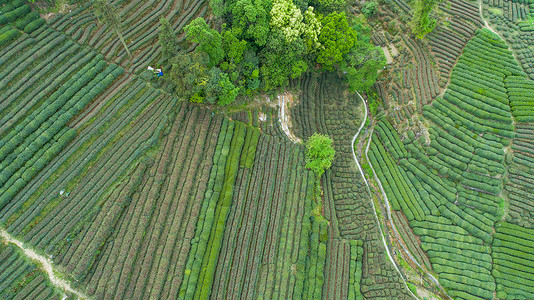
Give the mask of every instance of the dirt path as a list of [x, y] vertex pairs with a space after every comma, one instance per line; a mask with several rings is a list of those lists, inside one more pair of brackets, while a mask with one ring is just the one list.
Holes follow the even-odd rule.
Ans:
[[387, 46], [383, 46], [381, 47], [385, 55], [386, 59], [386, 63], [389, 64], [393, 63], [393, 60], [392, 55], [391, 55]]
[[[382, 228], [378, 216], [376, 212], [376, 208], [371, 196], [371, 202], [373, 209], [374, 216], [377, 223], [384, 246], [388, 257], [397, 272], [402, 280], [406, 288], [415, 299], [419, 299], [409, 288], [404, 277], [400, 271], [396, 263], [391, 254], [383, 233]], [[368, 116], [368, 112], [367, 105], [365, 101], [358, 91], [357, 93], [365, 109], [365, 115], [363, 120], [357, 133], [353, 137], [351, 144], [352, 152], [354, 160], [363, 179], [365, 183], [368, 190], [370, 197], [372, 194], [370, 188], [363, 171], [361, 167], [355, 154], [354, 143], [360, 133], [366, 122]]]
[[[4, 229], [0, 229], [0, 237], [15, 245], [21, 249], [26, 256], [33, 260], [37, 262], [41, 265], [43, 270], [48, 274], [50, 280], [55, 286], [59, 288], [65, 292], [70, 293], [74, 295], [80, 299], [87, 299], [89, 298], [80, 292], [73, 289], [68, 282], [64, 280], [57, 277], [55, 273], [52, 265], [50, 259], [40, 255], [31, 249], [25, 247], [21, 241], [15, 239], [8, 233]], [[64, 299], [67, 297], [64, 295]]]
[[[416, 265], [423, 269], [428, 278], [446, 295], [443, 288], [435, 277], [426, 270], [425, 271], [412, 255], [401, 241], [400, 235], [392, 219], [389, 201], [381, 183], [377, 176], [375, 171], [368, 157], [368, 153], [371, 139], [369, 138], [365, 151], [365, 155], [370, 166], [373, 172], [374, 177], [378, 184], [386, 205], [387, 217], [391, 224], [393, 230], [397, 239], [410, 260]], [[365, 116], [361, 126], [356, 134], [353, 138], [352, 143], [352, 148], [353, 156], [357, 166], [370, 194], [371, 194], [370, 187], [355, 154], [354, 147], [354, 142], [357, 138], [366, 121], [368, 113], [366, 103], [358, 92], [358, 95], [365, 107]], [[375, 208], [374, 201], [371, 201], [375, 218], [378, 224], [384, 245], [388, 256], [397, 271], [400, 275], [406, 287], [417, 300], [417, 296], [412, 293], [407, 286], [406, 282], [393, 258], [390, 253], [390, 250], [385, 240]], [[371, 129], [370, 138], [374, 130]]]
[[[373, 172], [374, 177], [377, 182], [382, 195], [384, 198], [386, 205], [387, 214], [391, 224], [393, 230], [397, 239], [410, 260], [416, 265], [420, 267], [425, 273], [430, 280], [441, 290], [444, 295], [447, 295], [443, 288], [439, 283], [437, 279], [420, 265], [401, 241], [400, 233], [399, 234], [395, 224], [392, 219], [391, 214], [391, 210], [390, 206], [389, 201], [381, 183], [368, 157], [369, 146], [371, 138], [367, 146], [365, 152], [366, 157]], [[370, 135], [372, 137], [372, 131]]]
[[282, 129], [291, 141], [295, 143], [300, 143], [303, 141], [297, 137], [290, 131], [289, 126], [290, 122], [289, 118], [289, 114], [287, 112], [288, 104], [290, 105], [293, 100], [293, 95], [287, 92], [278, 95], [278, 102], [280, 111], [279, 112], [279, 121]]

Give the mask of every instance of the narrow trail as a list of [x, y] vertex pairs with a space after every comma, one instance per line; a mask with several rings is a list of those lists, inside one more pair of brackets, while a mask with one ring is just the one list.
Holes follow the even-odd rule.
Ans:
[[502, 36], [488, 24], [487, 20], [485, 19], [483, 15], [482, 4], [482, 0], [478, 0], [479, 12], [481, 20], [485, 23], [484, 24], [483, 28], [485, 28], [489, 30], [498, 35], [502, 40]]
[[[396, 263], [391, 254], [384, 235], [378, 216], [376, 212], [376, 208], [371, 196], [370, 198], [373, 209], [374, 216], [377, 223], [384, 246], [388, 257], [392, 264], [402, 280], [406, 288], [415, 299], [419, 299], [409, 288], [405, 279]], [[371, 190], [363, 171], [361, 167], [355, 154], [354, 143], [364, 126], [366, 122], [368, 115], [368, 111], [366, 103], [362, 96], [356, 91], [365, 109], [365, 115], [363, 120], [357, 133], [353, 137], [351, 143], [351, 147], [354, 160], [365, 183], [369, 193], [369, 195], [372, 196]]]
[[[397, 239], [410, 260], [422, 269], [431, 281], [441, 290], [444, 295], [446, 294], [443, 288], [435, 277], [427, 271], [422, 268], [421, 266], [400, 241], [400, 235], [391, 217], [391, 210], [389, 201], [381, 183], [377, 176], [375, 171], [368, 157], [368, 153], [373, 131], [371, 128], [370, 137], [365, 150], [365, 156], [373, 172], [374, 177], [378, 184], [386, 205], [387, 217], [390, 221], [393, 230]], [[353, 138], [351, 144], [353, 156], [356, 164], [365, 183], [369, 193], [371, 196], [371, 190], [366, 178], [355, 154], [354, 147], [354, 143], [362, 129], [368, 117], [368, 111], [366, 103], [362, 96], [357, 92], [358, 95], [365, 109], [365, 115], [361, 125], [358, 131]], [[389, 247], [388, 247], [377, 215], [374, 201], [370, 200], [373, 206], [373, 210], [381, 235], [388, 256], [395, 268], [403, 280], [406, 287], [411, 293], [413, 297], [418, 298], [415, 294], [412, 293], [407, 286], [407, 284], [398, 267], [390, 253]]]
[[[21, 249], [26, 256], [42, 265], [42, 269], [47, 273], [50, 280], [54, 285], [62, 290], [66, 293], [70, 293], [74, 295], [80, 299], [87, 299], [90, 298], [80, 292], [73, 289], [68, 282], [62, 279], [58, 278], [54, 272], [54, 269], [49, 259], [37, 253], [33, 250], [25, 247], [22, 242], [14, 238], [2, 228], [0, 231], [0, 237], [15, 245]], [[67, 297], [65, 293], [63, 300]]]

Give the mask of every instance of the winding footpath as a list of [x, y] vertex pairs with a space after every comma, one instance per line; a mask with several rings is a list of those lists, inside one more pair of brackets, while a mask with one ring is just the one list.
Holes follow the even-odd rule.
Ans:
[[[410, 260], [424, 271], [426, 275], [441, 291], [445, 295], [450, 299], [453, 299], [447, 295], [443, 287], [441, 286], [436, 278], [426, 270], [424, 270], [414, 257], [411, 254], [401, 241], [400, 235], [391, 217], [391, 210], [388, 198], [378, 177], [368, 157], [368, 153], [373, 131], [371, 128], [370, 137], [365, 150], [365, 155], [370, 167], [372, 170], [374, 177], [377, 182], [386, 206], [387, 216], [388, 220], [390, 220], [391, 226], [399, 243]], [[357, 92], [358, 96], [362, 102], [365, 110], [365, 116], [358, 131], [354, 136], [351, 143], [352, 152], [354, 160], [365, 183], [370, 195], [372, 195], [371, 190], [362, 168], [361, 167], [355, 154], [354, 144], [366, 122], [368, 115], [368, 109], [365, 101], [361, 95]], [[390, 260], [402, 279], [407, 289], [411, 293], [414, 298], [419, 299], [408, 287], [405, 279], [399, 269], [399, 268], [391, 255], [390, 250], [386, 242], [376, 211], [374, 202], [371, 197], [371, 203], [373, 207], [373, 212], [381, 234], [382, 240], [388, 256]]]
[[[415, 299], [419, 298], [410, 290], [404, 277], [400, 271], [395, 261], [392, 256], [389, 248], [386, 241], [385, 236], [382, 230], [378, 216], [376, 212], [376, 208], [373, 200], [371, 190], [363, 171], [359, 163], [355, 153], [354, 147], [354, 143], [358, 137], [366, 122], [368, 115], [368, 109], [365, 101], [361, 95], [356, 91], [365, 109], [365, 115], [363, 120], [357, 133], [353, 137], [351, 143], [351, 147], [354, 160], [364, 181], [369, 193], [375, 219], [377, 223], [384, 246], [386, 250], [386, 253], [394, 267], [397, 272], [402, 280], [406, 288]], [[389, 203], [388, 205], [388, 213], [389, 211]]]
[[4, 239], [8, 242], [13, 244], [20, 248], [26, 256], [42, 265], [42, 269], [48, 274], [50, 280], [55, 286], [59, 288], [65, 292], [63, 299], [67, 298], [66, 293], [70, 293], [74, 295], [79, 299], [88, 299], [88, 297], [72, 288], [68, 282], [64, 280], [57, 277], [54, 271], [51, 261], [47, 258], [24, 246], [22, 242], [14, 238], [2, 228], [0, 231], [0, 237]]
[[[382, 195], [386, 204], [386, 207], [388, 218], [389, 219], [393, 230], [397, 239], [397, 240], [401, 241], [401, 238], [396, 226], [391, 217], [391, 210], [389, 200], [381, 183], [369, 159], [368, 153], [371, 140], [370, 138], [366, 147], [365, 154], [367, 160], [373, 172], [374, 177], [378, 185]], [[411, 261], [424, 271], [426, 275], [441, 291], [445, 295], [450, 299], [453, 299], [447, 295], [443, 287], [439, 283], [437, 279], [420, 265], [405, 246], [403, 243], [399, 242], [405, 252]], [[373, 132], [372, 130], [370, 135], [371, 137]]]

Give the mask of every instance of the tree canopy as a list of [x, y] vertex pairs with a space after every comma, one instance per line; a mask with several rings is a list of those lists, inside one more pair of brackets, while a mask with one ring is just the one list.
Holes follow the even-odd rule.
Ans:
[[306, 161], [306, 167], [311, 169], [313, 171], [319, 176], [323, 174], [326, 169], [330, 168], [335, 155], [335, 151], [332, 146], [333, 140], [327, 135], [315, 133], [310, 137], [309, 137], [306, 143], [307, 152]]
[[162, 55], [166, 57], [172, 57], [176, 55], [178, 51], [178, 42], [176, 36], [173, 31], [172, 27], [168, 20], [162, 17], [160, 21], [161, 22], [159, 30], [159, 42], [162, 49]]
[[325, 70], [329, 71], [338, 70], [342, 71], [351, 90], [369, 89], [375, 81], [379, 70], [384, 67], [385, 60], [382, 50], [371, 43], [365, 18], [357, 19], [353, 15], [348, 16], [343, 12], [345, 0], [326, 1], [282, 0], [229, 0], [224, 2], [213, 0], [210, 4], [220, 3], [215, 12], [219, 19], [211, 23], [216, 25], [212, 29], [204, 19], [198, 17], [184, 28], [186, 39], [190, 44], [182, 47], [195, 46], [193, 53], [201, 53], [201, 56], [181, 53], [182, 63], [176, 60], [174, 51], [176, 42], [168, 36], [173, 33], [171, 26], [162, 20], [160, 31], [160, 41], [164, 57], [172, 63], [173, 70], [171, 78], [175, 83], [177, 94], [193, 101], [213, 103], [224, 105], [230, 103], [240, 95], [246, 96], [274, 90], [288, 85], [290, 80], [297, 78], [306, 72]]
[[351, 27], [349, 27], [345, 13], [341, 13], [333, 12], [322, 19], [322, 29], [319, 37], [319, 41], [323, 47], [318, 54], [317, 62], [323, 64], [327, 67], [330, 67], [342, 61], [344, 57], [355, 45], [357, 38], [357, 32]]
[[207, 54], [209, 58], [209, 65], [210, 67], [214, 66], [220, 62], [224, 57], [225, 53], [222, 47], [222, 38], [220, 33], [214, 29], [210, 29], [206, 22], [203, 18], [197, 18], [191, 22], [191, 23], [184, 27], [184, 32], [185, 30], [187, 40], [196, 43], [200, 45], [197, 48], [198, 50]]

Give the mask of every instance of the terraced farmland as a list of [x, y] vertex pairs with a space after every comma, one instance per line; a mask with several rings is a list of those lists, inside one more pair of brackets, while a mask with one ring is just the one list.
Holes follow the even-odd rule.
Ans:
[[[184, 26], [201, 16], [214, 28], [224, 27], [205, 1], [111, 1], [123, 22], [122, 30], [131, 58], [113, 29], [96, 19], [90, 3], [72, 4], [64, 13], [38, 14], [41, 4], [15, 0], [0, 0], [0, 228], [44, 258], [70, 289], [50, 278], [46, 266], [31, 257], [16, 244], [0, 237], [0, 299], [61, 299], [87, 296], [96, 299], [405, 299], [418, 297], [465, 299], [534, 299], [534, 212], [534, 109], [530, 38], [531, 3], [527, 1], [446, 1], [439, 4], [444, 17], [434, 31], [421, 41], [411, 34], [408, 23], [414, 3], [401, 0], [382, 1], [370, 20], [373, 42], [390, 53], [391, 62], [372, 89], [366, 92], [364, 106], [357, 94], [349, 93], [342, 72], [310, 70], [292, 80], [289, 88], [262, 95], [230, 107], [190, 103], [173, 94], [173, 83], [151, 75], [146, 68], [168, 64], [158, 41], [160, 18], [168, 18], [182, 54], [196, 47], [185, 42]], [[331, 136], [336, 154], [332, 165], [320, 178], [307, 167], [305, 141], [315, 132]], [[363, 9], [358, 2], [346, 11], [359, 16]], [[281, 94], [287, 102], [277, 102]]]
[[[423, 116], [429, 120], [428, 135], [410, 132], [400, 140], [398, 133], [385, 118], [376, 125], [371, 145], [369, 156], [394, 210], [402, 211], [406, 217], [409, 225], [421, 241], [420, 245], [407, 242], [411, 251], [421, 264], [425, 263], [426, 254], [440, 282], [447, 290], [448, 295], [465, 299], [476, 297], [492, 300], [494, 290], [499, 298], [506, 298], [507, 292], [511, 298], [530, 297], [526, 274], [511, 272], [510, 268], [527, 272], [521, 266], [527, 267], [528, 263], [512, 265], [503, 260], [504, 254], [509, 255], [513, 249], [528, 242], [519, 240], [513, 245], [504, 242], [516, 233], [507, 230], [511, 225], [499, 222], [505, 212], [506, 202], [510, 199], [510, 221], [526, 225], [525, 220], [511, 217], [519, 213], [526, 218], [524, 207], [529, 202], [515, 193], [528, 195], [528, 169], [525, 174], [516, 168], [521, 168], [521, 153], [514, 150], [522, 145], [524, 125], [514, 125], [514, 119], [519, 122], [529, 121], [528, 106], [522, 106], [521, 96], [529, 91], [521, 86], [528, 87], [530, 83], [506, 46], [500, 38], [486, 29], [482, 29], [468, 42], [451, 74], [450, 82], [444, 96], [433, 101], [432, 105], [423, 107]], [[513, 158], [505, 159], [505, 151], [513, 141]], [[503, 186], [509, 191], [507, 199], [503, 198]], [[528, 229], [515, 226], [516, 232], [524, 232]], [[519, 166], [507, 166], [509, 162], [519, 161]], [[506, 249], [502, 248], [503, 243], [510, 246]], [[523, 288], [517, 282], [525, 282]], [[405, 231], [407, 223], [401, 225]]]
[[[128, 298], [158, 298], [227, 297], [260, 295], [305, 298], [311, 295], [321, 298], [328, 236], [325, 219], [311, 212], [318, 204], [314, 194], [316, 176], [304, 168], [304, 148], [280, 138], [263, 134], [256, 128], [228, 119], [205, 108], [185, 103], [113, 65], [108, 65], [102, 56], [67, 38], [63, 33], [46, 26], [42, 30], [26, 35], [2, 49], [6, 63], [5, 96], [3, 115], [8, 127], [3, 126], [2, 152], [3, 178], [1, 221], [8, 232], [54, 258], [54, 262], [86, 295], [101, 298], [120, 296]], [[56, 53], [54, 62], [72, 70], [56, 77], [57, 69], [48, 67], [52, 56], [44, 56], [47, 52]], [[24, 88], [23, 79], [43, 83], [34, 86], [36, 90]], [[25, 102], [27, 93], [37, 94], [42, 98], [32, 98], [34, 109]], [[353, 263], [358, 260], [358, 249], [353, 248]], [[355, 277], [359, 269], [354, 264], [351, 269]], [[359, 279], [352, 278], [352, 286], [359, 284]], [[22, 60], [28, 68], [17, 66]]]
[[[119, 0], [111, 2], [122, 18], [123, 36], [133, 57], [129, 58], [117, 35], [106, 25], [99, 25], [88, 2], [63, 15], [59, 14], [49, 20], [50, 26], [64, 33], [80, 44], [86, 45], [100, 53], [108, 60], [113, 61], [130, 71], [137, 73], [145, 69], [147, 65], [161, 63], [161, 48], [157, 40], [159, 30], [160, 18], [167, 18], [172, 25], [174, 31], [183, 33], [182, 28], [189, 22], [198, 17], [207, 17], [208, 7], [205, 1], [129, 1]], [[183, 41], [186, 37], [182, 34], [179, 40]]]
[[393, 267], [385, 254], [385, 250], [379, 235], [377, 225], [372, 212], [371, 198], [357, 169], [353, 162], [351, 146], [351, 141], [363, 117], [362, 112], [363, 107], [359, 103], [355, 95], [348, 97], [343, 94], [344, 90], [333, 83], [338, 79], [337, 74], [324, 74], [320, 77], [307, 76], [302, 79], [300, 83], [301, 94], [298, 105], [294, 108], [292, 114], [295, 130], [300, 138], [305, 139], [314, 132], [326, 133], [333, 137], [337, 157], [333, 163], [332, 170], [327, 172], [323, 178], [322, 184], [324, 191], [324, 203], [325, 217], [331, 222], [329, 229], [333, 238], [328, 254], [330, 262], [336, 262], [327, 266], [329, 287], [327, 295], [341, 298], [347, 295], [346, 287], [335, 284], [341, 280], [348, 283], [351, 272], [344, 271], [350, 267], [348, 263], [352, 255], [348, 248], [351, 243], [361, 240], [363, 251], [362, 261], [363, 261], [361, 290], [363, 297], [370, 299], [383, 297], [390, 298], [397, 298], [407, 297], [407, 293], [400, 277]]

